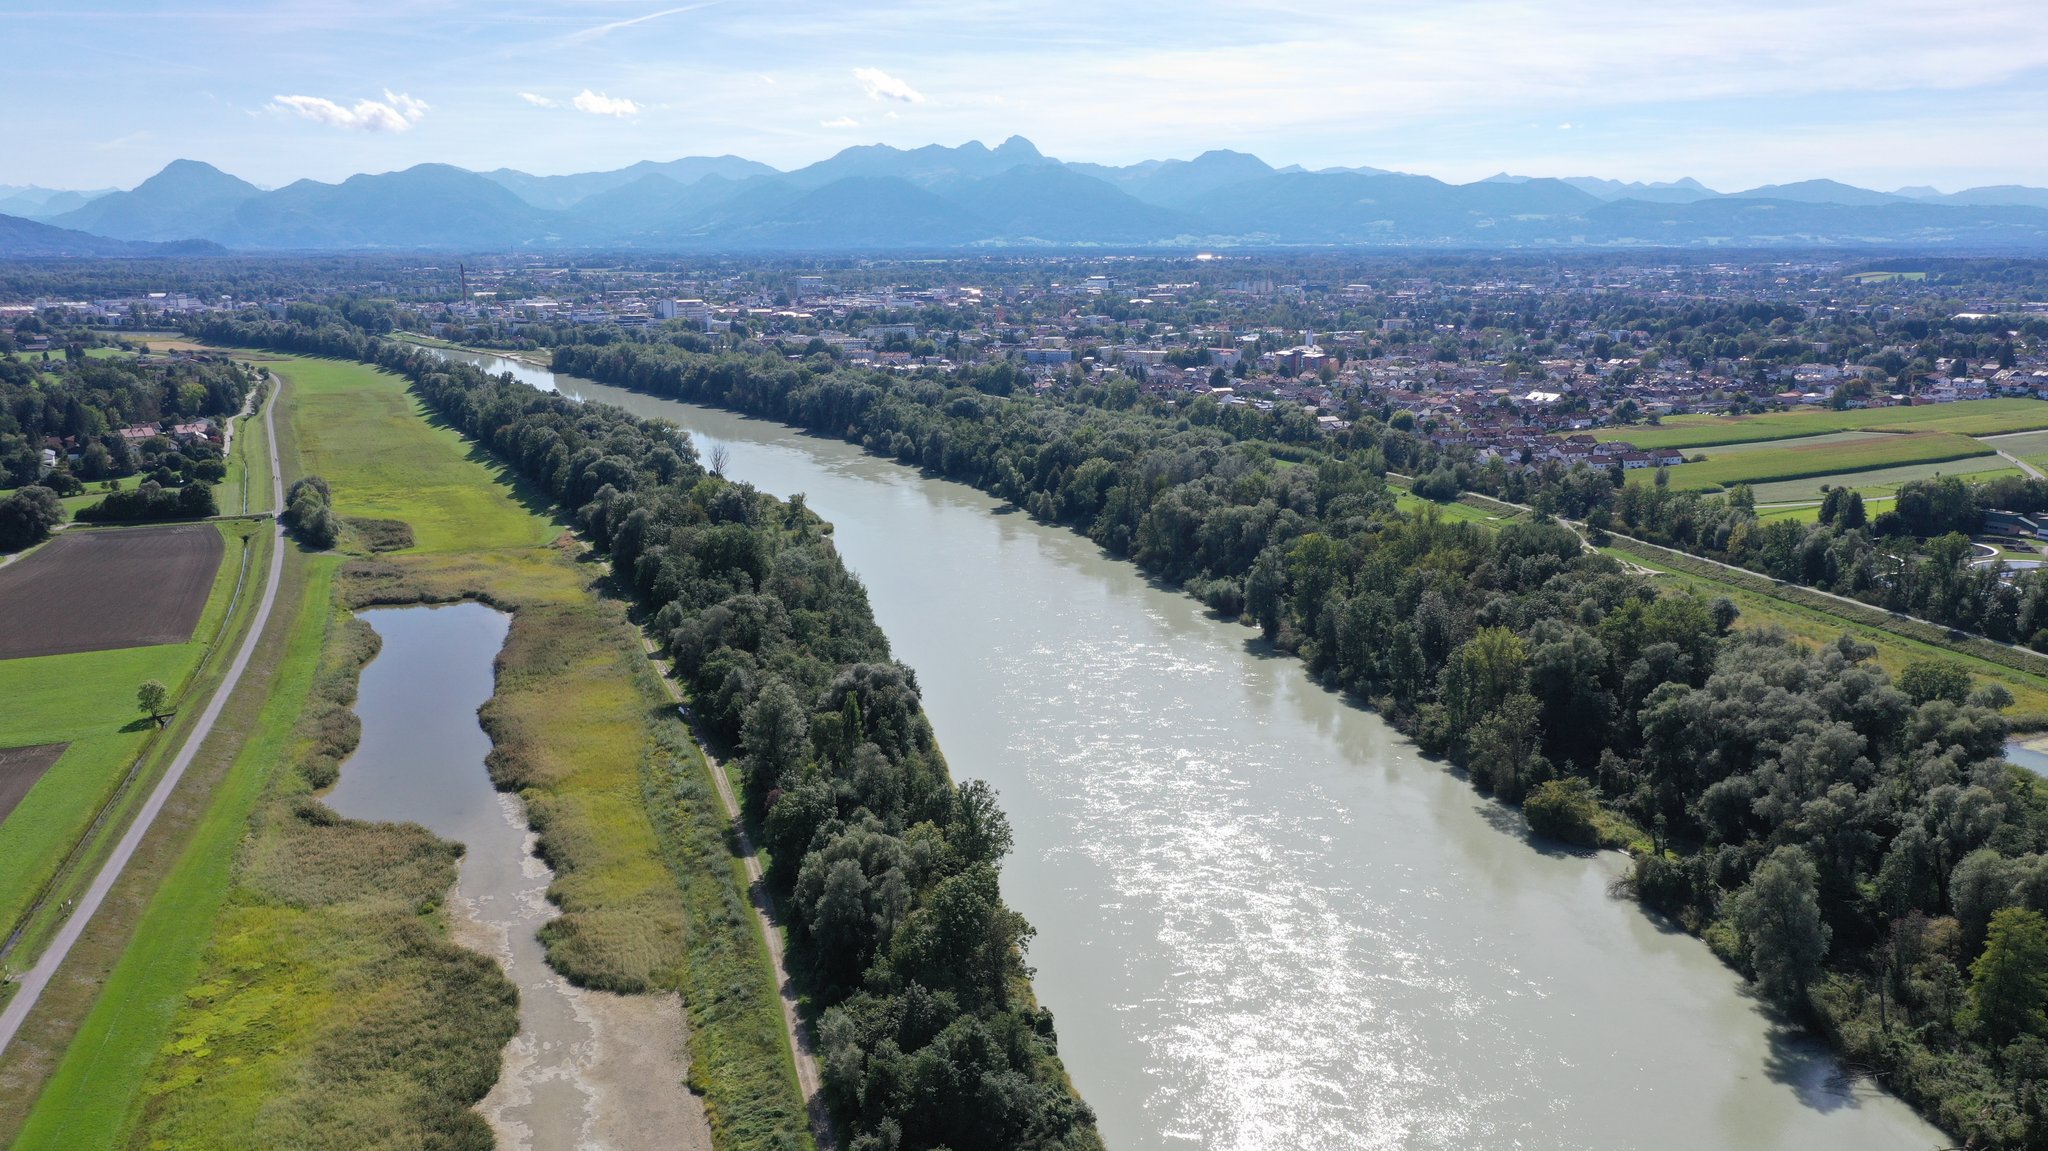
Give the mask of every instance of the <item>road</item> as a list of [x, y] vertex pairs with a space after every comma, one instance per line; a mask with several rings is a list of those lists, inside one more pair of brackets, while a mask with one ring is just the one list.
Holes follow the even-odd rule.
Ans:
[[[0, 1053], [9, 1046], [68, 954], [112, 889], [214, 727], [226, 703], [233, 694], [263, 634], [276, 601], [286, 548], [281, 525], [277, 525], [262, 595], [244, 641], [209, 702], [166, 771], [43, 954], [21, 980], [17, 991], [0, 1016]], [[275, 507], [282, 507], [283, 495], [274, 423], [275, 388], [264, 409]]]
[[[704, 755], [723, 808], [734, 829], [744, 861], [752, 904], [772, 963], [801, 1092], [805, 1099], [814, 1136], [821, 1151], [831, 1151], [835, 1146], [832, 1124], [825, 1106], [810, 1031], [800, 1017], [795, 989], [786, 965], [783, 945], [772, 898], [766, 887], [758, 854], [741, 818], [741, 812], [723, 766], [706, 750]], [[658, 676], [672, 702], [682, 703], [680, 690], [670, 676]], [[650, 661], [654, 661], [658, 646], [651, 640], [643, 639]]]

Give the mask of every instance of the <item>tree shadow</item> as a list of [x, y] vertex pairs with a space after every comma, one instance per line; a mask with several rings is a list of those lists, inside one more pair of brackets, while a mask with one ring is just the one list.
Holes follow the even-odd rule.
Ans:
[[[1858, 1083], [1869, 1084], [1871, 1080], [1850, 1070], [1810, 1032], [1758, 1001], [1758, 1010], [1768, 1021], [1767, 1036], [1768, 1050], [1763, 1064], [1766, 1077], [1788, 1088], [1804, 1107], [1823, 1114], [1861, 1108], [1863, 1100]], [[1752, 986], [1744, 986], [1740, 993], [1755, 1002], [1758, 998]]]

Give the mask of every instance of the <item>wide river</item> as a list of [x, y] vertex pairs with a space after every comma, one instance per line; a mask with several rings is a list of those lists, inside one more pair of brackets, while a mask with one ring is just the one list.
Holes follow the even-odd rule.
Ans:
[[1312, 684], [1297, 661], [1264, 652], [1254, 631], [1218, 619], [1071, 532], [1037, 523], [984, 494], [782, 426], [627, 392], [492, 357], [474, 357], [488, 370], [681, 424], [703, 452], [726, 445], [730, 475], [782, 496], [799, 493], [836, 526], [837, 547], [863, 580], [897, 657], [915, 669], [930, 716], [956, 776], [988, 778], [1000, 791], [1017, 835], [1004, 890], [1039, 929], [1029, 951], [1039, 998], [1055, 1012], [1065, 1063], [1116, 1151], [1401, 1148], [1935, 1148], [1948, 1142], [1892, 1097], [1844, 1080], [1824, 1050], [1773, 1025], [1704, 946], [1609, 893], [1623, 858], [1554, 851], [1526, 840], [1519, 815], [1484, 799], [1369, 713]]

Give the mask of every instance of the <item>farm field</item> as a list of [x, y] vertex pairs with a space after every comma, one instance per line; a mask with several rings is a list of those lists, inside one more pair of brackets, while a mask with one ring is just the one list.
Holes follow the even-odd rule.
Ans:
[[1864, 496], [1868, 513], [1873, 516], [1881, 508], [1871, 503], [1874, 496], [1890, 497], [1899, 486], [1911, 480], [1932, 478], [1938, 475], [1966, 476], [1978, 481], [2021, 473], [2006, 460], [1994, 454], [1966, 459], [1873, 469], [1851, 473], [1814, 476], [1791, 480], [1752, 484], [1752, 491], [1759, 504], [1822, 499], [1822, 485], [1853, 488]]
[[1740, 417], [1697, 414], [1666, 416], [1659, 425], [1604, 428], [1589, 433], [1599, 440], [1627, 440], [1642, 448], [1685, 448], [1797, 438], [1851, 430], [1937, 431], [1976, 436], [2048, 429], [2048, 401], [2023, 398], [2002, 398], [1920, 406], [1846, 410], [1807, 409]]
[[0, 616], [11, 622], [0, 634], [0, 660], [181, 643], [191, 638], [221, 565], [225, 545], [221, 532], [209, 524], [68, 531], [31, 555], [0, 570]]
[[[154, 726], [137, 710], [135, 691], [142, 681], [155, 678], [170, 687], [174, 706], [191, 675], [222, 628], [241, 568], [241, 547], [235, 547], [231, 562], [217, 563], [201, 601], [203, 607], [185, 642], [0, 660], [0, 745], [2, 749], [61, 743], [68, 746], [0, 824], [0, 931], [10, 930], [148, 743]], [[222, 528], [244, 533], [246, 525], [198, 525], [220, 544]], [[0, 571], [6, 577], [42, 556], [40, 552]]]
[[1987, 445], [1995, 449], [2039, 466], [2048, 465], [2048, 430], [1983, 438]]
[[[1707, 460], [1668, 468], [1668, 483], [1673, 490], [1719, 491], [1740, 482], [1754, 484], [1841, 475], [1909, 465], [1941, 463], [1975, 457], [1997, 458], [1991, 449], [1969, 437], [1947, 432], [1920, 432], [1896, 434], [1849, 433], [1824, 435], [1780, 442], [1727, 445], [1706, 453]], [[1630, 484], [1652, 484], [1657, 473], [1650, 469], [1637, 469], [1628, 476]]]
[[0, 749], [0, 824], [4, 821], [51, 765], [55, 763], [67, 746], [64, 742], [25, 747]]

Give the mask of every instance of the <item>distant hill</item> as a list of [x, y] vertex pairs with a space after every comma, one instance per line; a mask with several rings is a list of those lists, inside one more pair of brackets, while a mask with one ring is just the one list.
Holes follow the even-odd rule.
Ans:
[[203, 162], [178, 159], [131, 191], [112, 193], [48, 220], [55, 225], [121, 239], [163, 241], [210, 236], [238, 206], [263, 194], [259, 188]]
[[1856, 246], [2048, 252], [2048, 190], [2014, 186], [1973, 188], [1947, 196], [1930, 187], [1886, 193], [1825, 179], [1766, 186], [1724, 195], [1692, 179], [1653, 183], [1499, 175], [1465, 185], [1380, 169], [1276, 169], [1250, 153], [1226, 150], [1120, 166], [1061, 162], [1014, 136], [996, 146], [855, 146], [790, 173], [735, 156], [693, 157], [562, 176], [535, 176], [506, 168], [482, 174], [436, 163], [329, 184], [306, 180], [268, 193], [204, 163], [180, 159], [132, 190], [93, 198], [46, 189], [0, 188], [0, 195], [74, 204], [51, 220], [55, 235], [9, 229], [22, 250], [87, 252], [95, 236], [112, 241], [204, 240], [238, 250], [462, 250], [869, 251], [1078, 246], [1131, 248], [1369, 246], [1471, 248], [1603, 246], [1760, 247]]
[[1780, 185], [1768, 185], [1729, 194], [1728, 199], [1763, 199], [1815, 204], [1835, 204], [1853, 206], [1869, 206], [1904, 202], [1904, 197], [1856, 187], [1831, 180], [1816, 179]]
[[1221, 188], [1265, 178], [1275, 174], [1275, 169], [1256, 156], [1228, 150], [1212, 150], [1189, 160], [1147, 161], [1121, 168], [1087, 164], [1069, 164], [1069, 168], [1116, 186], [1138, 199], [1158, 205], [1180, 206], [1197, 197]]
[[548, 243], [558, 238], [554, 218], [483, 176], [449, 165], [423, 164], [399, 172], [353, 176], [337, 186], [302, 180], [279, 190], [245, 200], [211, 236], [233, 247], [280, 249], [467, 247], [514, 247]]
[[610, 171], [551, 176], [535, 176], [509, 168], [478, 174], [508, 189], [532, 206], [552, 210], [566, 209], [596, 195], [637, 183], [649, 177], [664, 178], [678, 185], [687, 185], [712, 176], [733, 180], [780, 174], [771, 166], [729, 155], [714, 157], [688, 157], [666, 162], [641, 161], [627, 167]]
[[84, 191], [51, 189], [34, 186], [0, 186], [0, 213], [29, 219], [44, 220], [82, 207], [93, 200], [118, 190], [110, 188]]
[[226, 250], [212, 242], [191, 240], [159, 244], [117, 240], [8, 215], [0, 215], [0, 258], [111, 257], [161, 257], [224, 254]]
[[895, 179], [926, 187], [943, 182], [990, 177], [1022, 164], [1052, 164], [1033, 144], [1015, 135], [993, 150], [974, 140], [955, 148], [932, 145], [906, 151], [881, 144], [847, 148], [827, 159], [788, 173], [787, 179], [798, 187], [820, 187], [851, 176]]

